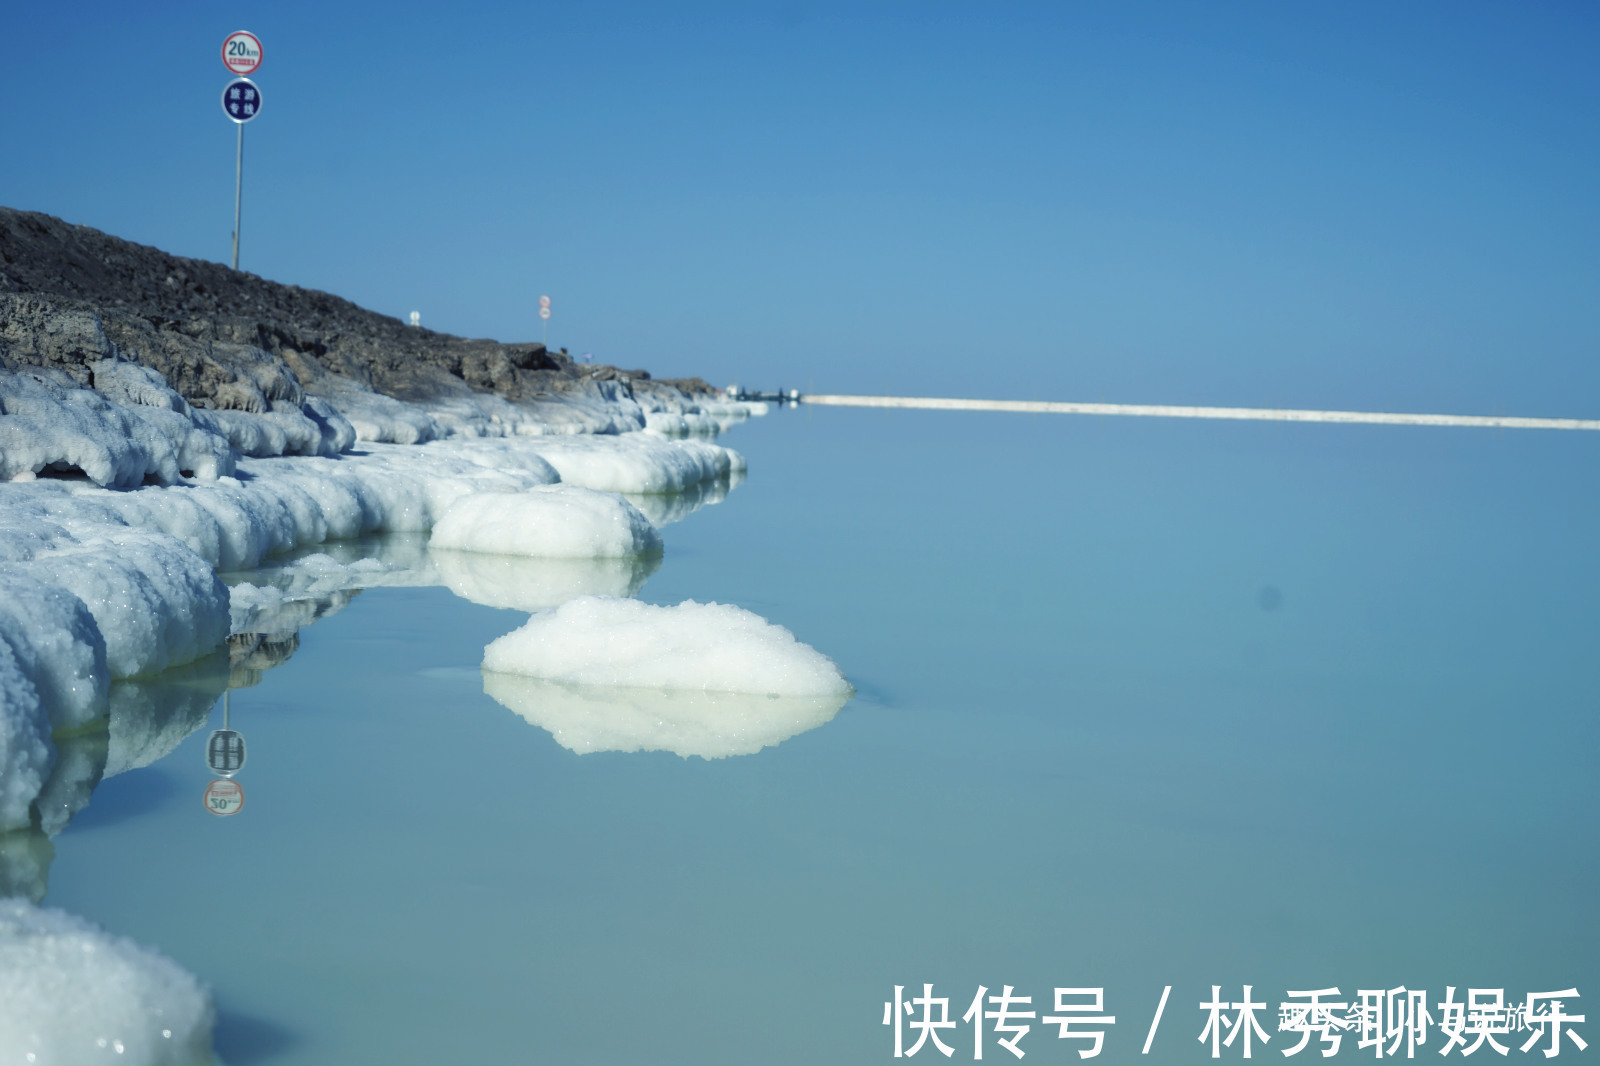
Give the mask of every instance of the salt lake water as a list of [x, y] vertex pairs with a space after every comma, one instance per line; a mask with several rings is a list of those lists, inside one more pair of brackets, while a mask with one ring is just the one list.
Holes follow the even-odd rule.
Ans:
[[[1287, 990], [1424, 989], [1431, 1008], [1449, 987], [1503, 989], [1507, 998], [1577, 987], [1572, 1014], [1600, 995], [1600, 777], [1598, 441], [1588, 434], [798, 409], [746, 424], [727, 440], [751, 461], [745, 484], [664, 530], [665, 558], [637, 594], [653, 604], [716, 600], [753, 610], [834, 659], [858, 691], [833, 719], [753, 754], [708, 760], [662, 752], [575, 753], [483, 692], [482, 650], [528, 616], [469, 602], [442, 588], [371, 588], [302, 633], [293, 658], [231, 695], [231, 725], [248, 739], [245, 810], [224, 820], [203, 810], [205, 728], [160, 762], [107, 779], [56, 843], [46, 901], [162, 950], [212, 986], [221, 1013], [216, 1043], [227, 1063], [874, 1063], [892, 1061], [894, 986], [949, 999], [951, 1062], [973, 1058], [973, 1026], [959, 1020], [980, 987], [1029, 997], [1028, 1062], [1075, 1063], [1086, 1046], [1044, 1023], [1056, 987], [1104, 988], [1105, 1062], [1209, 1062], [1201, 1002], [1253, 989], [1271, 1060], [1299, 1039], [1276, 1028]], [[989, 1021], [981, 1035], [984, 1058], [1012, 1061]], [[1173, 989], [1148, 1055], [1140, 1054], [1165, 986]], [[1338, 1060], [1372, 1056], [1347, 1035]]]

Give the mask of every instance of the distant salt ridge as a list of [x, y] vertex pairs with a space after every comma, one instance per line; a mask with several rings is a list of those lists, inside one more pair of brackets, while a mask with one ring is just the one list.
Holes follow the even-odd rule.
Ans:
[[484, 670], [524, 675], [565, 684], [783, 696], [833, 696], [851, 693], [851, 687], [832, 660], [797, 640], [791, 632], [737, 606], [689, 601], [670, 607], [599, 597], [583, 597], [531, 618], [523, 627], [489, 644], [485, 651]]
[[215, 1012], [208, 994], [192, 976], [163, 955], [105, 931], [84, 920], [55, 909], [40, 908], [22, 900], [0, 900], [0, 1046], [9, 1061], [72, 1066], [113, 1062], [135, 1066], [198, 1066], [212, 1062], [211, 1043]]

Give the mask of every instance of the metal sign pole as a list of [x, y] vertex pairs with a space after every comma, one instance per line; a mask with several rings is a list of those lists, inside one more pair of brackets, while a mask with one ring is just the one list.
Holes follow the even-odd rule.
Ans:
[[238, 133], [238, 140], [236, 164], [235, 226], [233, 233], [232, 262], [232, 269], [237, 271], [239, 261], [240, 215], [242, 188], [242, 164], [244, 123], [237, 123]]

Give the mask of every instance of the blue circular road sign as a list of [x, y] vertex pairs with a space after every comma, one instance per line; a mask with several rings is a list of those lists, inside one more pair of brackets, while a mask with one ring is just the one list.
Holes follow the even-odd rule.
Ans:
[[262, 96], [259, 88], [248, 78], [239, 78], [228, 83], [223, 92], [222, 103], [225, 111], [231, 119], [237, 123], [248, 122], [258, 115], [262, 104]]

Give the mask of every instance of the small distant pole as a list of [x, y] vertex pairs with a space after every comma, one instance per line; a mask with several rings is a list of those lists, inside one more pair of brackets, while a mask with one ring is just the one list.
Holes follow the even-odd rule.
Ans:
[[242, 190], [242, 171], [243, 139], [244, 123], [236, 123], [238, 136], [237, 141], [235, 207], [235, 222], [233, 230], [232, 251], [232, 269], [237, 271], [239, 260], [240, 227]]
[[539, 314], [542, 321], [542, 335], [541, 342], [547, 349], [548, 345], [548, 339], [547, 335], [548, 327], [548, 321], [551, 315], [551, 298], [547, 295], [541, 295], [540, 300], [540, 309]]

